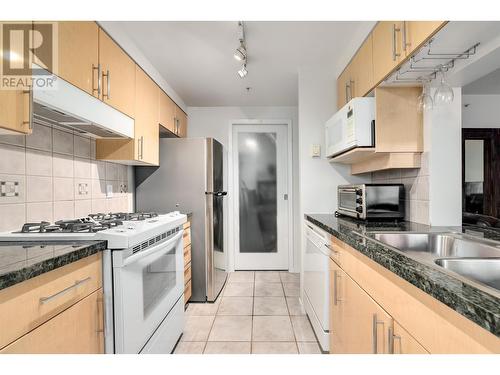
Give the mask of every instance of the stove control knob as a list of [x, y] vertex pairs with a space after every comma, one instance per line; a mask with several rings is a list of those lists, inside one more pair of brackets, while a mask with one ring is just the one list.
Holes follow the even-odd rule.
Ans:
[[364, 203], [363, 202], [362, 198], [357, 198], [356, 201], [356, 203], [360, 204]]
[[363, 208], [361, 206], [357, 206], [359, 207], [356, 207], [356, 210], [358, 213], [362, 213], [363, 212]]

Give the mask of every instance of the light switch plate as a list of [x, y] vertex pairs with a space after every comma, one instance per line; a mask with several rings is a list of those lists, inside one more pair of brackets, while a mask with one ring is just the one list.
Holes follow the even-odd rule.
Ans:
[[311, 157], [315, 158], [319, 158], [321, 155], [321, 146], [318, 144], [315, 144], [311, 145]]
[[112, 198], [113, 196], [113, 188], [112, 184], [107, 184], [106, 187], [106, 197], [108, 198]]

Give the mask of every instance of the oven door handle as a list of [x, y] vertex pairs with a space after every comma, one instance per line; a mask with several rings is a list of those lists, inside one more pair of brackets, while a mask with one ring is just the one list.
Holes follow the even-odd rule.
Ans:
[[123, 260], [123, 264], [122, 267], [124, 267], [139, 260], [149, 256], [160, 251], [181, 239], [183, 234], [184, 230], [177, 232], [179, 233], [167, 241], [159, 244], [158, 245], [146, 250], [138, 252], [130, 256]]

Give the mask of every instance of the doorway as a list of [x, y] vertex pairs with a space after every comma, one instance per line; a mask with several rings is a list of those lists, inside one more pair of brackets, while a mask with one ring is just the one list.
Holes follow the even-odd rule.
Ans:
[[259, 124], [257, 125], [234, 125], [232, 139], [234, 179], [233, 184], [235, 195], [234, 204], [235, 250], [234, 257], [236, 270], [289, 270], [289, 197], [288, 124]]
[[464, 215], [469, 214], [476, 215], [484, 220], [488, 217], [500, 219], [500, 129], [478, 128], [466, 128], [462, 130], [462, 169], [463, 205]]

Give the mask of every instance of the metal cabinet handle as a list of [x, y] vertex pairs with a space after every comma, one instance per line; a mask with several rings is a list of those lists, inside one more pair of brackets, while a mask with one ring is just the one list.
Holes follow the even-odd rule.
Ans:
[[340, 280], [341, 276], [338, 272], [338, 271], [335, 270], [334, 273], [334, 303], [335, 307], [338, 303], [338, 302], [342, 302], [342, 299], [339, 298], [339, 292], [338, 290], [339, 284], [338, 280]]
[[88, 277], [85, 279], [76, 281], [74, 284], [50, 296], [46, 297], [41, 297], [39, 301], [41, 305], [49, 302], [61, 296], [62, 296], [81, 285], [86, 283], [90, 281], [92, 277]]
[[[97, 66], [96, 67], [93, 63], [92, 66], [92, 88], [93, 92], [97, 91], [97, 95], [100, 96], [101, 94], [101, 87], [102, 83], [101, 78], [101, 65], [99, 62]], [[97, 89], [94, 88], [94, 71], [97, 70], [97, 74], [98, 80], [97, 85]]]
[[26, 124], [28, 125], [28, 129], [31, 130], [33, 129], [33, 89], [31, 88], [27, 90], [23, 90], [23, 95], [28, 95], [28, 106], [27, 104], [28, 112], [28, 116], [25, 116], [26, 120], [23, 119], [23, 125]]
[[103, 99], [105, 96], [108, 100], [111, 98], [110, 93], [110, 73], [109, 69], [105, 72], [107, 73], [102, 73], [103, 80], [105, 76], [107, 79], [107, 83], [106, 88], [107, 86], [107, 91], [105, 94], [103, 91]]
[[346, 81], [345, 88], [345, 102], [347, 103], [349, 102], [348, 97], [348, 88], [349, 86], [347, 82]]
[[403, 21], [402, 30], [402, 45], [404, 50], [407, 51], [407, 47], [409, 46], [409, 43], [407, 43], [407, 32], [406, 21]]
[[104, 333], [104, 323], [102, 319], [101, 318], [101, 313], [103, 310], [103, 306], [104, 300], [103, 302], [103, 297], [99, 297], [97, 300], [97, 327], [96, 333]]
[[373, 314], [372, 319], [372, 350], [373, 354], [378, 354], [378, 326], [380, 323], [383, 327], [384, 325], [384, 321], [379, 321], [377, 318], [377, 314]]
[[141, 136], [141, 149], [140, 147], [141, 151], [141, 155], [140, 157], [142, 161], [143, 157], [143, 152], [144, 146], [143, 148], [144, 142], [143, 143], [144, 139], [144, 138], [145, 137]]
[[401, 336], [397, 335], [394, 334], [394, 331], [392, 327], [389, 327], [388, 332], [388, 339], [389, 349], [389, 353], [393, 354], [401, 354], [401, 350], [398, 351], [398, 353], [395, 352], [395, 340], [398, 340], [400, 348], [401, 348]]
[[393, 36], [392, 41], [392, 53], [393, 61], [396, 61], [397, 57], [398, 57], [402, 54], [398, 53], [397, 52], [397, 40], [396, 33], [401, 31], [401, 29], [396, 27], [396, 24], [393, 24], [392, 32]]

